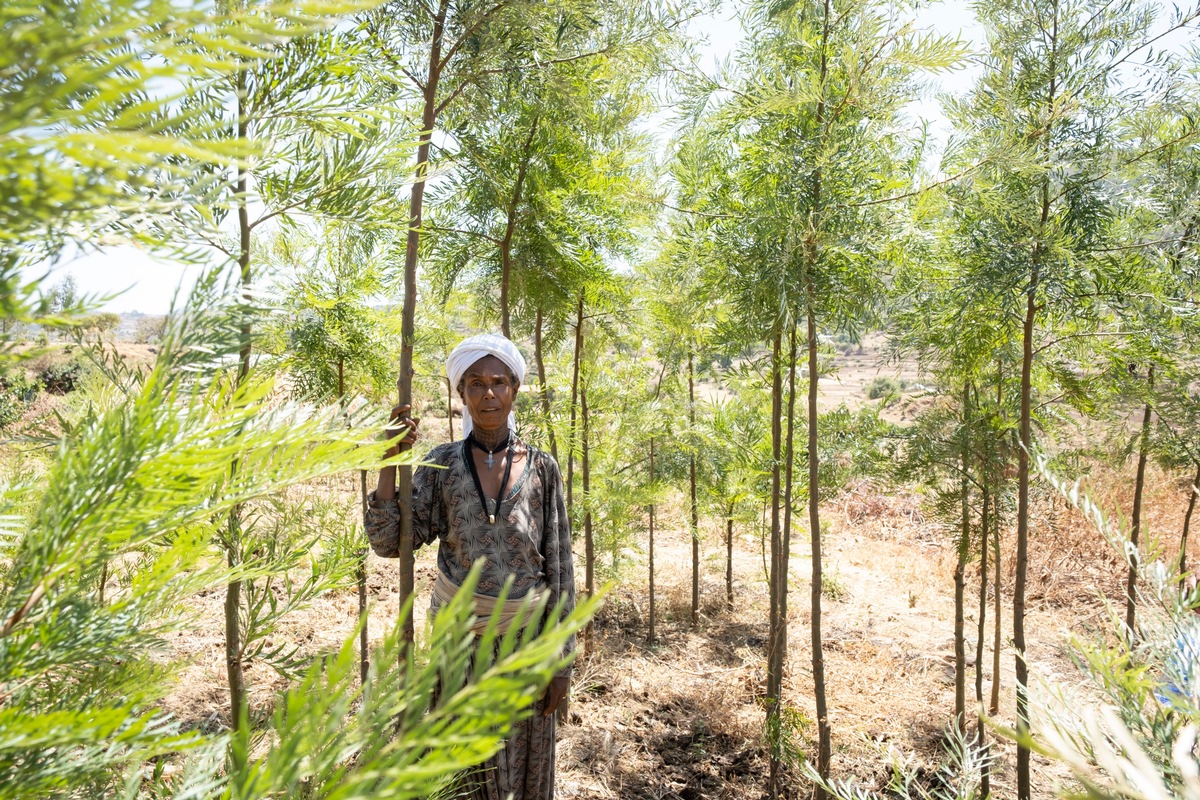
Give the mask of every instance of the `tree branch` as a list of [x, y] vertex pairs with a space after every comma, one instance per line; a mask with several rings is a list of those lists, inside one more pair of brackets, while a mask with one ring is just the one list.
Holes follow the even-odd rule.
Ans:
[[987, 164], [991, 159], [984, 159], [961, 172], [918, 189], [898, 195], [850, 204], [843, 206], [849, 208], [859, 208], [893, 202], [914, 197], [936, 188], [956, 181]]
[[1160, 245], [1180, 243], [1188, 241], [1189, 237], [1185, 235], [1184, 237], [1164, 239], [1127, 245], [1105, 248], [1100, 248], [1091, 252], [1095, 253], [1112, 253], [1133, 250]]
[[506, 0], [501, 0], [482, 14], [470, 27], [465, 29], [462, 33], [445, 53], [437, 64], [437, 68], [440, 73], [467, 40], [494, 14], [504, 7]]
[[481, 232], [449, 227], [438, 226], [425, 223], [421, 226], [425, 231], [430, 231], [446, 233], [458, 233], [464, 235], [477, 237], [485, 240], [497, 246], [501, 244], [502, 240], [487, 234]]
[[685, 209], [660, 200], [650, 200], [652, 204], [658, 205], [677, 212], [708, 218], [721, 219], [739, 219], [739, 215], [705, 212], [692, 209]]
[[1033, 354], [1038, 354], [1051, 347], [1068, 340], [1084, 338], [1095, 338], [1118, 337], [1130, 336], [1133, 332], [1127, 332], [1118, 331], [1114, 332], [1088, 332], [1073, 334], [1069, 334], [1050, 341], [1035, 349]]

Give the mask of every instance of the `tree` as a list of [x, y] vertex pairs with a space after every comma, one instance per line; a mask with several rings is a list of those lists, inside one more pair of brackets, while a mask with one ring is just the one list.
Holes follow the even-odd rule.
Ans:
[[500, 75], [490, 82], [490, 92], [470, 95], [448, 112], [446, 125], [455, 145], [443, 156], [451, 168], [445, 188], [437, 191], [429, 226], [435, 239], [431, 251], [436, 269], [448, 286], [468, 276], [497, 307], [502, 333], [512, 338], [514, 312], [527, 328], [540, 315], [559, 319], [584, 260], [592, 252], [603, 260], [631, 256], [650, 187], [644, 164], [651, 159], [651, 139], [634, 126], [650, 109], [649, 83], [676, 50], [673, 31], [692, 15], [688, 6], [668, 8], [657, 4], [631, 5], [599, 1], [561, 5], [554, 10], [558, 20], [552, 52], [555, 57], [543, 65]]
[[[979, 15], [990, 36], [984, 74], [970, 100], [952, 109], [971, 138], [980, 168], [971, 176], [982, 208], [972, 235], [994, 253], [975, 277], [980, 285], [998, 287], [998, 305], [1021, 324], [1013, 339], [1021, 343], [1017, 465], [1017, 528], [1013, 628], [1016, 663], [1018, 726], [1023, 738], [1028, 734], [1028, 664], [1025, 657], [1025, 595], [1030, 527], [1030, 460], [1033, 447], [1035, 361], [1053, 363], [1045, 349], [1076, 343], [1075, 334], [1086, 335], [1103, 315], [1107, 282], [1096, 255], [1109, 243], [1111, 207], [1106, 191], [1108, 181], [1136, 156], [1115, 152], [1118, 119], [1151, 102], [1153, 89], [1119, 84], [1121, 67], [1139, 60], [1152, 72], [1169, 66], [1167, 58], [1152, 50], [1162, 31], [1150, 32], [1157, 11], [1140, 3], [1064, 3], [1059, 0], [1022, 0], [981, 7]], [[1030, 797], [1029, 750], [1022, 737], [1017, 752], [1018, 797]], [[1168, 29], [1193, 26], [1196, 12], [1186, 9], [1172, 16]], [[1071, 387], [1068, 370], [1049, 371]], [[1054, 337], [1060, 332], [1071, 334], [1065, 342]]]
[[[200, 222], [220, 220], [231, 210], [236, 218], [236, 242], [228, 242], [220, 233], [196, 223], [196, 240], [235, 262], [239, 291], [249, 301], [260, 278], [254, 256], [256, 239], [272, 225], [286, 224], [300, 214], [319, 220], [352, 220], [367, 228], [393, 225], [395, 189], [389, 169], [406, 142], [396, 136], [394, 108], [368, 89], [366, 65], [374, 56], [355, 31], [343, 29], [324, 30], [311, 26], [295, 28], [290, 36], [271, 42], [257, 58], [240, 58], [231, 74], [195, 75], [190, 80], [207, 99], [206, 114], [196, 115], [200, 133], [216, 130], [256, 156], [240, 155], [231, 167], [203, 179], [221, 188], [212, 203], [191, 210]], [[241, 582], [235, 579], [227, 587], [225, 614], [226, 661], [234, 726], [241, 726], [246, 705], [239, 619], [243, 604]], [[227, 531], [220, 541], [230, 567], [236, 566], [247, 554], [241, 505], [230, 509]], [[247, 317], [235, 384], [246, 391], [252, 360], [252, 331]], [[363, 6], [340, 4], [322, 8], [326, 24]], [[270, 17], [273, 9], [269, 4], [249, 8], [248, 15]], [[236, 459], [230, 462], [231, 474], [241, 469]]]
[[[404, 262], [399, 375], [397, 385], [400, 405], [412, 405], [412, 375], [418, 262], [424, 225], [424, 198], [432, 163], [431, 152], [434, 133], [440, 129], [443, 113], [464, 95], [482, 90], [489, 80], [537, 60], [536, 53], [544, 47], [552, 50], [557, 19], [554, 9], [529, 0], [501, 0], [493, 4], [453, 4], [448, 0], [439, 0], [435, 8], [415, 0], [406, 0], [365, 16], [362, 26], [375, 51], [383, 57], [377, 75], [392, 91], [399, 83], [416, 89], [421, 112], [414, 131], [418, 145], [411, 177]], [[403, 466], [396, 473], [396, 490], [400, 511], [400, 596], [407, 599], [414, 590], [410, 500], [412, 488], [411, 470]], [[401, 625], [409, 642], [413, 639], [412, 618], [401, 619]]]
[[[288, 287], [285, 314], [281, 316], [282, 357], [280, 366], [289, 374], [300, 397], [318, 403], [336, 402], [345, 408], [353, 395], [380, 398], [394, 373], [387, 342], [389, 328], [384, 313], [370, 306], [370, 302], [387, 291], [381, 271], [390, 243], [386, 237], [343, 224], [327, 224], [317, 237], [309, 240], [297, 229], [275, 239], [274, 266], [292, 270], [294, 282]], [[369, 670], [367, 583], [367, 559], [369, 548], [361, 531], [355, 544], [355, 578], [358, 593], [360, 678], [365, 684]], [[358, 472], [359, 505], [365, 515], [368, 498], [366, 470]]]
[[[825, 687], [821, 629], [821, 461], [817, 401], [821, 362], [820, 330], [853, 328], [869, 316], [880, 282], [880, 271], [896, 232], [888, 204], [910, 175], [914, 150], [901, 115], [917, 69], [947, 69], [959, 61], [961, 51], [952, 41], [917, 32], [876, 4], [846, 6], [827, 0], [821, 3], [761, 4], [751, 9], [752, 35], [737, 61], [741, 73], [720, 113], [727, 131], [739, 134], [735, 182], [736, 200], [717, 209], [734, 220], [714, 219], [728, 253], [720, 262], [728, 272], [718, 275], [746, 338], [762, 337], [771, 341], [773, 419], [788, 421], [773, 432], [772, 614], [768, 669], [768, 730], [778, 727], [786, 636], [792, 438], [795, 427], [791, 390], [786, 405], [783, 396], [784, 375], [793, 387], [800, 344], [807, 364], [807, 481], [808, 525], [812, 543], [812, 661], [818, 729], [818, 772], [828, 777], [832, 748]], [[780, 752], [772, 747], [772, 795], [778, 791]]]

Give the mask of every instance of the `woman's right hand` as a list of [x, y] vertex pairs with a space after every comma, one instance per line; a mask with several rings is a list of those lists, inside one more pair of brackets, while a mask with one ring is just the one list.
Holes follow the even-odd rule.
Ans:
[[[399, 443], [411, 448], [419, 437], [418, 427], [420, 419], [408, 417], [411, 406], [410, 404], [399, 404], [392, 409], [390, 415], [390, 423], [386, 430], [387, 438], [391, 440], [406, 430]], [[399, 446], [393, 443], [384, 455], [389, 458], [396, 455], [399, 451]]]

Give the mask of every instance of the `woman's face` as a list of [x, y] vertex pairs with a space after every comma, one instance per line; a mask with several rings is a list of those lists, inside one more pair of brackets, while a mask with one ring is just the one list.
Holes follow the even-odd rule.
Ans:
[[460, 385], [460, 394], [474, 425], [485, 432], [506, 428], [519, 385], [506, 365], [494, 356], [485, 356], [468, 367]]

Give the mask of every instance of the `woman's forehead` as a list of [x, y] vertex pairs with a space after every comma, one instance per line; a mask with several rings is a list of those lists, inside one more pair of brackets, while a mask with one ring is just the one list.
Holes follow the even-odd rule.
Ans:
[[488, 355], [481, 358], [472, 363], [465, 371], [464, 376], [476, 375], [477, 376], [485, 376], [502, 375], [506, 377], [510, 376], [512, 371], [502, 360], [492, 355]]

